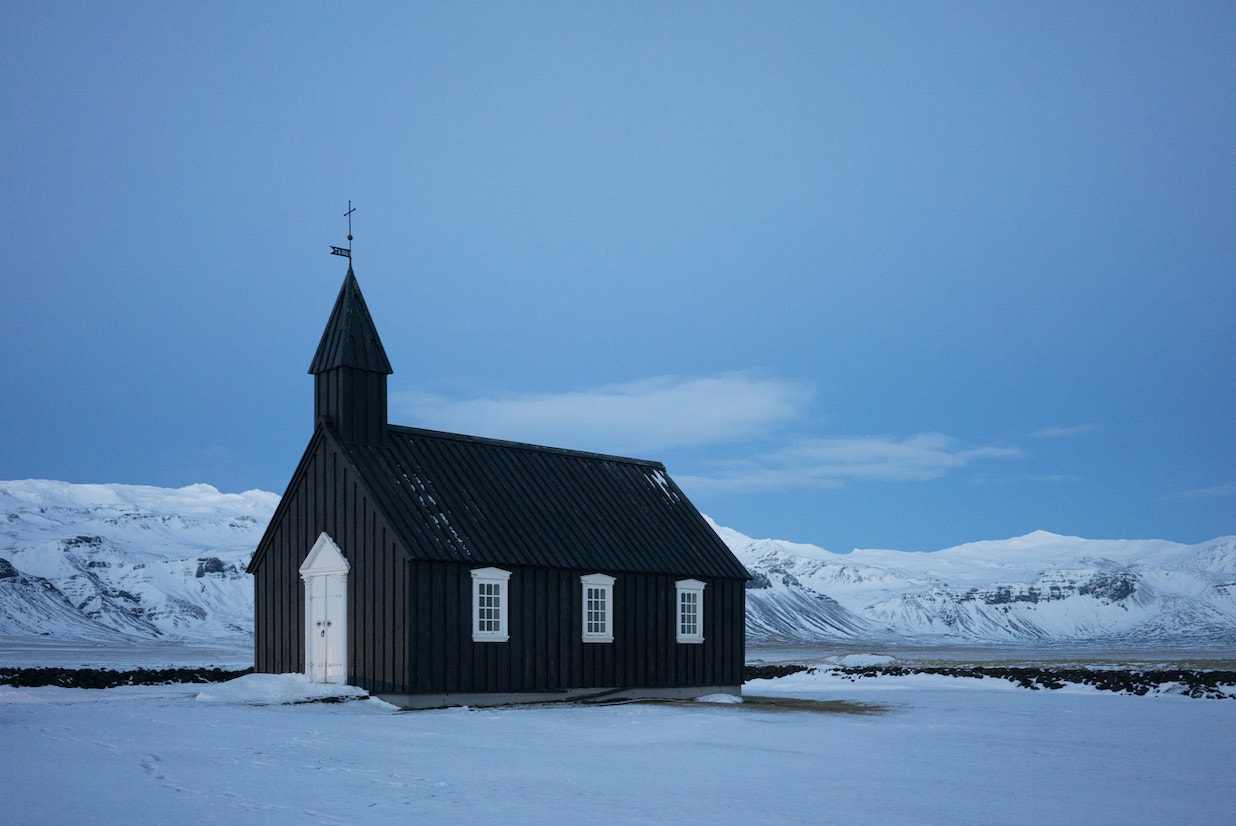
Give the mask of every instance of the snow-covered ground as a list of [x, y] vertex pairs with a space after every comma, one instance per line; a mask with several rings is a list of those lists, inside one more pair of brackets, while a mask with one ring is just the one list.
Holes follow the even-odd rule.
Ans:
[[379, 823], [394, 822], [473, 823], [744, 823], [1078, 823], [1235, 823], [1236, 702], [1165, 695], [1137, 697], [1077, 688], [1030, 692], [1003, 681], [917, 676], [858, 680], [799, 674], [747, 684], [746, 694], [878, 703], [883, 713], [857, 714], [769, 710], [752, 702], [736, 705], [694, 703], [463, 709], [402, 713], [375, 700], [328, 704], [270, 705], [271, 701], [300, 699], [305, 689], [296, 678], [254, 676], [221, 686], [132, 687], [104, 690], [0, 687], [0, 823]]

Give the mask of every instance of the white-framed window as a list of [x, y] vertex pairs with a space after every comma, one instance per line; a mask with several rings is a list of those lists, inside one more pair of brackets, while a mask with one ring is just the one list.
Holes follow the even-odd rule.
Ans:
[[582, 641], [588, 643], [608, 643], [613, 641], [613, 593], [614, 577], [599, 573], [581, 576], [582, 596]]
[[694, 579], [676, 581], [676, 640], [680, 643], [702, 643], [704, 639], [703, 612], [705, 583]]
[[473, 606], [472, 610], [473, 640], [477, 642], [506, 642], [509, 638], [508, 626], [509, 580], [511, 573], [497, 568], [484, 568], [471, 571], [473, 583]]

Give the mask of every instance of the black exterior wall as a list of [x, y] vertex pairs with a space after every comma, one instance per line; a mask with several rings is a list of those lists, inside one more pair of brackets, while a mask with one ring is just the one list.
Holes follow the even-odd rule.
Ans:
[[[509, 565], [509, 642], [473, 642], [471, 632], [471, 570], [481, 565], [413, 559], [374, 505], [343, 448], [322, 429], [310, 443], [263, 542], [263, 553], [250, 570], [255, 576], [255, 668], [268, 674], [305, 671], [304, 599], [299, 567], [322, 531], [331, 536], [348, 560], [348, 682], [378, 693], [419, 694], [559, 691], [577, 688], [647, 688], [741, 684], [744, 655], [744, 579], [699, 577], [704, 583], [704, 643], [678, 643], [675, 639], [675, 575]], [[605, 572], [614, 576], [613, 643], [582, 642], [582, 575]]]
[[675, 581], [663, 575], [618, 574], [614, 586], [614, 641], [609, 643], [582, 642], [582, 576], [596, 571], [538, 568], [514, 569], [509, 584], [509, 642], [474, 642], [471, 637], [471, 580], [469, 567], [442, 563], [413, 563], [409, 568], [413, 609], [409, 637], [413, 647], [406, 689], [398, 689], [376, 684], [365, 688], [390, 693], [486, 693], [562, 691], [578, 688], [643, 688], [738, 685], [742, 683], [744, 628], [729, 618], [742, 615], [743, 583], [735, 580], [708, 581], [705, 593], [704, 643], [688, 644], [675, 641]]

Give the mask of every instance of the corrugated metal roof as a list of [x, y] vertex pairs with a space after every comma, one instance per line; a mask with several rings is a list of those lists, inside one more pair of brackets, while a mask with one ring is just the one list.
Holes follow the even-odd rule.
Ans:
[[660, 463], [411, 428], [389, 426], [382, 444], [343, 444], [382, 511], [416, 557], [480, 564], [569, 567], [604, 572], [641, 572], [683, 575], [747, 578], [747, 572], [676, 485]]
[[350, 264], [345, 279], [308, 372], [316, 375], [340, 367], [348, 367], [376, 373], [389, 374], [393, 372]]

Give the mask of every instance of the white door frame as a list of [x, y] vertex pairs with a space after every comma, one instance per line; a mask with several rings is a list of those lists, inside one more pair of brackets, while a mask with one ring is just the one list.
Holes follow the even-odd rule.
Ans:
[[313, 682], [347, 683], [347, 577], [351, 566], [331, 537], [323, 531], [318, 538], [299, 570], [304, 582], [305, 636], [305, 661], [306, 673]]

